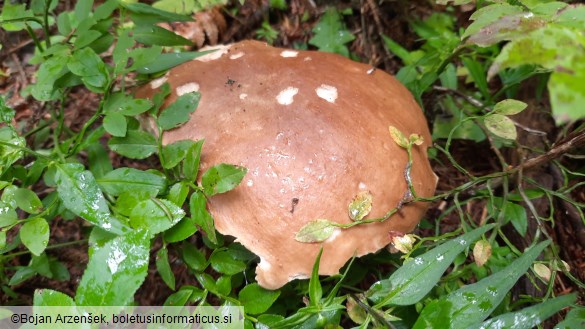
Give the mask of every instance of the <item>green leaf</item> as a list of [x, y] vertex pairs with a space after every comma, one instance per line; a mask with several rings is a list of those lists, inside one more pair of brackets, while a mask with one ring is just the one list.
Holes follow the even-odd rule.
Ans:
[[207, 201], [203, 193], [198, 192], [194, 192], [191, 196], [189, 205], [191, 216], [196, 223], [203, 231], [207, 236], [208, 239], [215, 244], [217, 243], [217, 239], [215, 229], [214, 222], [212, 217], [209, 213], [206, 208], [206, 203]]
[[131, 213], [130, 216], [130, 224], [135, 228], [139, 228], [147, 230], [150, 238], [161, 232], [165, 231], [173, 226], [181, 220], [185, 215], [184, 211], [173, 203], [167, 200], [152, 198], [138, 203]]
[[84, 20], [88, 17], [92, 10], [94, 0], [80, 0], [76, 2], [74, 10], [74, 13], [78, 21], [80, 21], [80, 22]]
[[332, 235], [336, 228], [336, 226], [331, 221], [324, 219], [317, 219], [306, 224], [296, 233], [295, 238], [296, 241], [307, 243], [312, 243], [325, 241], [327, 239]]
[[185, 240], [194, 234], [197, 230], [196, 222], [190, 217], [184, 217], [181, 221], [171, 228], [165, 231], [164, 236], [164, 240], [169, 243], [173, 243]]
[[186, 157], [188, 152], [192, 150], [192, 149], [196, 142], [189, 140], [181, 140], [164, 146], [162, 152], [163, 166], [166, 170], [172, 168], [176, 166]]
[[[4, 172], [10, 168], [15, 162], [22, 158], [23, 153], [20, 149], [6, 145], [0, 145], [0, 175], [4, 174]], [[22, 148], [26, 147], [26, 143], [25, 139], [19, 136], [14, 129], [8, 126], [0, 127], [0, 141], [12, 145]]]
[[190, 118], [190, 114], [196, 110], [200, 99], [200, 93], [196, 92], [190, 92], [180, 96], [159, 115], [158, 123], [162, 130], [169, 130], [177, 127], [187, 122]]
[[216, 165], [208, 169], [202, 176], [201, 180], [205, 195], [210, 196], [230, 191], [238, 185], [244, 177], [247, 172], [247, 169], [243, 167], [222, 163], [223, 164]]
[[4, 97], [0, 97], [0, 123], [6, 123], [10, 124], [15, 115], [15, 111], [11, 108], [7, 106], [6, 106]]
[[471, 15], [470, 20], [475, 21], [471, 24], [470, 24], [462, 36], [463, 39], [479, 32], [483, 28], [492, 23], [505, 16], [514, 14], [518, 14], [523, 12], [523, 8], [519, 6], [510, 5], [506, 3], [500, 3], [498, 4], [488, 5], [477, 10]]
[[17, 222], [18, 220], [18, 216], [15, 209], [14, 209], [9, 205], [1, 201], [0, 202], [0, 228], [8, 226], [13, 224]]
[[121, 114], [128, 116], [135, 116], [143, 113], [149, 110], [153, 105], [151, 101], [147, 99], [138, 99], [129, 97], [125, 97], [119, 106], [118, 111]]
[[142, 284], [147, 274], [149, 261], [150, 241], [148, 234], [145, 230], [136, 230], [125, 235], [116, 237], [95, 250], [91, 255], [88, 265], [79, 284], [76, 294], [76, 304], [94, 306], [120, 306], [129, 305], [133, 300], [135, 292]]
[[37, 289], [34, 293], [33, 306], [76, 306], [75, 302], [72, 298], [65, 294], [58, 291], [53, 290], [49, 289]]
[[199, 170], [199, 168], [201, 153], [204, 140], [198, 140], [187, 152], [183, 164], [183, 174], [186, 180], [190, 182], [196, 181]]
[[582, 328], [585, 324], [585, 308], [574, 308], [569, 311], [564, 320], [556, 325], [553, 329], [573, 329]]
[[146, 4], [142, 3], [136, 3], [120, 2], [121, 5], [127, 9], [132, 13], [133, 20], [140, 24], [163, 22], [184, 22], [194, 20], [189, 16], [185, 15], [181, 15], [169, 12], [158, 9]]
[[569, 306], [576, 301], [576, 294], [570, 294], [547, 300], [543, 302], [530, 307], [525, 308], [519, 311], [500, 315], [475, 326], [470, 327], [468, 328], [485, 329], [513, 328], [516, 329], [527, 329], [534, 328], [548, 318], [564, 308]]
[[348, 206], [348, 213], [350, 218], [354, 221], [360, 221], [370, 213], [372, 207], [373, 197], [369, 191], [360, 191]]
[[[474, 284], [465, 286], [427, 305], [422, 311], [413, 329], [429, 328], [428, 323], [441, 323], [441, 327], [447, 327], [455, 329], [462, 328], [467, 328], [488, 317], [494, 309], [498, 306], [515, 283], [528, 269], [532, 263], [551, 241], [544, 241], [526, 251], [525, 253], [505, 268], [494, 274]], [[438, 313], [436, 309], [437, 305], [442, 305], [442, 312]], [[437, 322], [439, 319], [447, 322]]]
[[141, 67], [137, 67], [135, 71], [141, 74], [153, 74], [165, 71], [183, 63], [190, 61], [194, 59], [208, 54], [218, 50], [207, 50], [209, 51], [189, 52], [179, 52], [163, 53], [158, 55], [152, 62], [145, 65]]
[[246, 269], [246, 264], [240, 260], [236, 259], [230, 250], [224, 250], [220, 251], [217, 251], [212, 254], [209, 260], [213, 269], [218, 272], [228, 275], [233, 275], [242, 272]]
[[136, 41], [142, 43], [146, 45], [155, 45], [172, 47], [173, 46], [189, 46], [193, 45], [191, 41], [171, 31], [155, 25], [146, 26], [140, 25], [136, 27], [133, 35]]
[[260, 314], [266, 312], [272, 305], [280, 295], [280, 290], [273, 291], [265, 289], [261, 287], [256, 283], [246, 285], [238, 294], [238, 299], [244, 307], [244, 311], [248, 314]]
[[117, 234], [121, 234], [130, 230], [127, 226], [111, 214], [104, 197], [93, 176], [90, 171], [85, 171], [83, 166], [79, 164], [69, 163], [65, 164], [55, 164], [56, 171], [55, 180], [57, 184], [57, 190], [60, 198], [67, 209], [77, 215], [105, 230]]
[[507, 99], [497, 103], [494, 107], [493, 112], [498, 114], [505, 115], [514, 115], [519, 113], [523, 111], [527, 107], [526, 103], [517, 100], [511, 99]]
[[309, 283], [309, 292], [310, 306], [316, 306], [320, 304], [323, 293], [321, 284], [319, 278], [319, 273], [320, 259], [323, 252], [323, 248], [320, 248], [319, 252], [314, 262], [311, 277]]
[[36, 218], [32, 220], [25, 223], [20, 229], [20, 237], [22, 242], [33, 254], [38, 256], [42, 254], [47, 246], [50, 234], [49, 230], [49, 226], [47, 222], [44, 218]]
[[313, 45], [319, 48], [320, 51], [337, 53], [349, 58], [349, 51], [345, 44], [355, 39], [355, 38], [347, 29], [342, 21], [342, 17], [336, 9], [332, 8], [328, 8], [320, 19], [317, 25], [313, 29], [314, 36], [309, 40], [309, 44]]
[[170, 188], [169, 193], [167, 197], [167, 199], [175, 204], [180, 207], [182, 207], [187, 198], [190, 189], [189, 188], [188, 184], [182, 181], [175, 184]]
[[173, 290], [175, 290], [175, 277], [170, 266], [168, 255], [168, 251], [166, 247], [162, 247], [157, 253], [156, 258], [156, 267], [159, 274], [163, 280], [167, 285], [167, 286]]
[[95, 143], [88, 146], [87, 149], [89, 168], [93, 175], [98, 179], [102, 177], [109, 172], [113, 170], [113, 167], [109, 157], [108, 153], [102, 144], [98, 143]]
[[114, 196], [118, 196], [125, 192], [145, 192], [152, 196], [156, 196], [161, 191], [165, 189], [167, 185], [164, 176], [158, 175], [153, 173], [132, 168], [123, 167], [109, 172], [97, 181], [100, 187], [107, 193]]
[[84, 48], [74, 52], [67, 63], [67, 66], [71, 72], [81, 78], [87, 88], [94, 92], [99, 93], [105, 92], [109, 82], [109, 75], [105, 64], [97, 54], [90, 48]]
[[117, 137], [111, 138], [108, 144], [111, 150], [123, 156], [134, 159], [143, 159], [148, 157], [157, 151], [156, 138], [152, 135], [142, 131], [129, 130], [125, 137]]
[[517, 133], [516, 128], [513, 121], [507, 117], [500, 114], [495, 113], [493, 114], [489, 114], [484, 117], [484, 123], [486, 127], [490, 132], [499, 137], [504, 139], [511, 140], [515, 140], [517, 137]]
[[408, 144], [408, 140], [401, 131], [397, 128], [393, 126], [389, 126], [389, 132], [391, 137], [395, 143], [399, 146], [403, 148], [407, 148], [409, 143]]
[[0, 231], [0, 252], [2, 252], [3, 254], [4, 250], [3, 250], [6, 246], [6, 239], [7, 239], [6, 235], [6, 231]]
[[377, 282], [371, 286], [367, 293], [367, 297], [379, 306], [391, 305], [413, 305], [422, 299], [427, 293], [433, 289], [445, 271], [451, 264], [455, 258], [483, 234], [495, 226], [492, 224], [474, 230], [442, 244], [423, 254], [405, 263], [388, 278]]
[[482, 64], [478, 61], [469, 58], [463, 57], [462, 60], [470, 75], [473, 80], [480, 91], [482, 95], [485, 99], [490, 99], [491, 97], [489, 90], [488, 83], [486, 77], [486, 73], [485, 69]]
[[113, 113], [106, 114], [103, 119], [103, 126], [105, 130], [113, 136], [118, 137], [125, 137], [127, 130], [127, 122], [125, 116], [117, 112], [111, 112]]
[[[526, 235], [528, 224], [528, 220], [527, 216], [526, 209], [522, 206], [513, 202], [506, 201], [504, 205], [504, 199], [499, 197], [494, 197], [488, 201], [488, 211], [496, 218], [502, 217], [505, 223], [511, 222], [514, 227], [519, 234], [524, 237]], [[500, 214], [502, 210], [504, 214]]]
[[187, 242], [183, 242], [182, 247], [182, 252], [183, 260], [188, 267], [195, 271], [199, 272], [204, 271], [207, 266], [207, 262], [204, 255], [193, 245]]

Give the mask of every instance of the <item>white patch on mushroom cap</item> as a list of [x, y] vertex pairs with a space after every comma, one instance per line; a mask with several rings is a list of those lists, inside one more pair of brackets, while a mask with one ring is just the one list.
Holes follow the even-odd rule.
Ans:
[[166, 82], [168, 78], [168, 74], [167, 74], [164, 76], [151, 81], [150, 84], [150, 85], [152, 89], [156, 89], [160, 87]]
[[367, 185], [363, 182], [360, 182], [358, 186], [359, 189], [361, 190], [365, 190], [367, 189]]
[[189, 82], [191, 83], [187, 83], [176, 88], [176, 92], [177, 96], [181, 96], [188, 93], [193, 92], [199, 91], [200, 86], [198, 85], [200, 84], [193, 82]]
[[236, 59], [240, 58], [240, 57], [244, 56], [244, 52], [240, 52], [242, 51], [238, 52], [234, 54], [230, 55], [230, 57], [229, 58], [233, 60]]
[[214, 50], [214, 51], [208, 54], [198, 57], [193, 60], [195, 60], [203, 62], [207, 62], [215, 60], [220, 58], [222, 55], [226, 54], [231, 47], [231, 45], [219, 45], [217, 46], [213, 46], [211, 47], [209, 46], [201, 48], [199, 51], [205, 51]]
[[334, 103], [338, 96], [338, 95], [336, 87], [335, 87], [328, 85], [323, 84], [316, 88], [315, 90], [318, 96], [323, 99], [331, 103]]
[[243, 93], [239, 95], [239, 98], [242, 100], [246, 99], [248, 95], [244, 93]]
[[263, 270], [264, 271], [269, 271], [271, 268], [272, 267], [270, 263], [267, 262], [264, 258], [260, 257], [260, 261], [257, 266], [259, 268]]
[[252, 187], [254, 183], [253, 180], [249, 179], [251, 180], [248, 180], [246, 185], [249, 187]]
[[298, 93], [299, 89], [294, 87], [288, 87], [280, 92], [276, 97], [278, 103], [282, 105], [289, 105], [293, 103], [293, 97]]
[[333, 232], [330, 237], [325, 240], [325, 241], [330, 242], [334, 241], [340, 234], [341, 233], [341, 229], [339, 228], [335, 228]]
[[293, 57], [297, 57], [298, 55], [298, 51], [290, 50], [285, 50], [280, 53], [280, 56], [287, 58]]

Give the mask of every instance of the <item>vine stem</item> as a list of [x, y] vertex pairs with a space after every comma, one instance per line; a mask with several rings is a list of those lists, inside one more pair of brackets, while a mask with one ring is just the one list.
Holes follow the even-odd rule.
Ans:
[[[45, 250], [49, 250], [61, 248], [66, 247], [73, 245], [83, 244], [88, 242], [90, 240], [88, 239], [81, 239], [83, 240], [78, 240], [72, 241], [56, 244], [49, 246], [46, 247]], [[0, 261], [2, 261], [6, 259], [9, 259], [23, 255], [29, 254], [31, 252], [28, 250], [24, 250], [26, 251], [21, 251], [5, 255], [0, 255]]]

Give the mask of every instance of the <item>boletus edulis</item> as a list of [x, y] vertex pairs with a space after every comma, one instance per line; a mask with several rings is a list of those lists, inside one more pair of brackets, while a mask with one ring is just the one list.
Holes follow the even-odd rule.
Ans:
[[[172, 103], [182, 93], [197, 91], [201, 93], [199, 105], [187, 123], [176, 129], [165, 132], [163, 139], [166, 144], [185, 139], [205, 140], [201, 160], [202, 171], [221, 162], [247, 167], [248, 171], [241, 184], [232, 191], [209, 198], [208, 208], [220, 233], [235, 237], [237, 241], [260, 257], [256, 270], [256, 279], [261, 286], [270, 289], [279, 288], [291, 280], [308, 278], [320, 249], [324, 248], [318, 273], [325, 275], [335, 274], [354, 255], [360, 256], [377, 251], [391, 242], [392, 234], [412, 231], [419, 222], [427, 207], [425, 202], [412, 202], [412, 191], [418, 197], [432, 197], [436, 186], [436, 178], [429, 164], [426, 151], [431, 139], [423, 113], [407, 89], [389, 74], [332, 53], [278, 49], [257, 41], [245, 41], [221, 47], [215, 52], [174, 68], [166, 76], [138, 90], [138, 97], [152, 97], [162, 82], [169, 83], [172, 91], [166, 104]], [[412, 139], [410, 165], [407, 149], [389, 131], [389, 127]], [[383, 217], [393, 209], [390, 216], [382, 221], [357, 225], [349, 228], [337, 227], [361, 221]]]

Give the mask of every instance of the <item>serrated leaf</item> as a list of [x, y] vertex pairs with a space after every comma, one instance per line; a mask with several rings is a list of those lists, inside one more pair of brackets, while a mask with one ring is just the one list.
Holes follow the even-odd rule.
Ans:
[[157, 253], [156, 258], [156, 262], [155, 260], [157, 270], [159, 274], [163, 280], [167, 285], [167, 286], [173, 290], [175, 290], [175, 278], [174, 274], [171, 269], [168, 257], [168, 252], [167, 248], [161, 248]]
[[127, 130], [127, 122], [125, 116], [117, 112], [112, 112], [104, 116], [103, 122], [103, 126], [106, 131], [113, 136], [118, 137], [125, 137]]
[[272, 305], [280, 295], [280, 290], [273, 291], [265, 289], [261, 287], [256, 283], [246, 285], [238, 294], [238, 299], [244, 307], [244, 311], [248, 314], [260, 314], [266, 312]]
[[204, 140], [198, 140], [187, 152], [183, 164], [183, 175], [187, 181], [194, 182], [197, 178], [199, 170], [200, 160], [202, 148]]
[[152, 25], [148, 26], [138, 26], [134, 31], [133, 35], [135, 40], [146, 45], [173, 46], [191, 46], [192, 42], [177, 34], [171, 31], [156, 25]]
[[49, 230], [49, 226], [47, 222], [44, 218], [36, 218], [32, 220], [25, 223], [20, 229], [20, 237], [22, 242], [33, 254], [37, 256], [41, 255], [44, 251], [48, 244], [50, 234]]
[[185, 240], [194, 234], [197, 230], [196, 222], [190, 217], [184, 217], [181, 221], [174, 226], [164, 232], [164, 240], [169, 243], [173, 243]]
[[[518, 279], [525, 273], [532, 263], [551, 241], [545, 241], [538, 244], [527, 251], [521, 256], [505, 268], [476, 283], [465, 286], [427, 305], [422, 311], [413, 329], [417, 329], [428, 328], [428, 323], [441, 323], [442, 327], [447, 327], [455, 329], [466, 329], [480, 321], [483, 321], [501, 302]], [[437, 313], [437, 305], [441, 305], [442, 311]], [[437, 322], [439, 320], [447, 322]]]
[[345, 44], [355, 39], [355, 38], [347, 29], [343, 24], [342, 17], [337, 10], [333, 8], [329, 8], [325, 12], [317, 24], [313, 29], [314, 36], [309, 40], [309, 44], [316, 46], [321, 51], [337, 53], [347, 57], [349, 57], [349, 51]]
[[180, 207], [183, 205], [188, 195], [190, 189], [189, 188], [188, 184], [185, 182], [181, 181], [173, 185], [170, 189], [168, 194], [167, 199], [175, 204]]
[[379, 306], [388, 305], [413, 305], [419, 301], [433, 288], [440, 279], [442, 275], [460, 253], [467, 249], [469, 245], [483, 234], [495, 226], [492, 224], [474, 230], [461, 236], [444, 243], [437, 247], [405, 263], [387, 279], [381, 280], [372, 285], [367, 292], [367, 297]]
[[72, 298], [65, 294], [58, 291], [53, 290], [49, 289], [37, 289], [34, 293], [33, 306], [76, 306], [75, 302]]
[[170, 228], [180, 221], [185, 215], [184, 211], [173, 203], [167, 200], [151, 198], [137, 204], [130, 214], [130, 223], [133, 227], [147, 230], [151, 238], [157, 234]]
[[121, 103], [118, 108], [118, 112], [126, 116], [135, 116], [143, 113], [149, 110], [153, 105], [151, 101], [147, 99], [142, 99], [126, 97]]
[[402, 132], [395, 127], [393, 126], [389, 126], [389, 129], [390, 135], [394, 142], [399, 146], [403, 148], [407, 148], [408, 146], [408, 140]]
[[213, 269], [218, 272], [228, 275], [233, 275], [242, 272], [246, 269], [246, 264], [242, 261], [238, 259], [234, 256], [230, 250], [223, 250], [214, 252], [210, 257], [209, 261]]
[[178, 165], [187, 155], [189, 151], [195, 144], [195, 142], [190, 140], [181, 140], [164, 146], [162, 152], [163, 166], [166, 170], [174, 167]]
[[169, 130], [177, 127], [187, 122], [190, 118], [190, 114], [196, 110], [200, 99], [200, 93], [196, 92], [190, 92], [180, 96], [159, 115], [158, 123], [162, 130]]
[[306, 224], [296, 233], [295, 238], [296, 241], [307, 243], [312, 243], [325, 241], [327, 239], [332, 235], [336, 228], [336, 226], [331, 221], [324, 219], [317, 219]]
[[486, 127], [490, 132], [499, 137], [504, 139], [511, 140], [515, 140], [517, 137], [517, 133], [516, 128], [513, 121], [507, 117], [503, 115], [493, 113], [495, 114], [490, 114], [484, 117], [484, 122]]
[[473, 254], [475, 262], [478, 267], [482, 267], [489, 259], [491, 256], [492, 252], [492, 248], [490, 243], [486, 240], [481, 240], [477, 241], [473, 249]]
[[207, 262], [204, 255], [193, 245], [187, 242], [183, 242], [182, 247], [182, 252], [183, 260], [188, 267], [195, 271], [199, 272], [204, 271], [207, 265]]
[[142, 171], [134, 168], [127, 168], [123, 167], [109, 172], [97, 181], [99, 185], [105, 192], [114, 196], [118, 196], [125, 192], [145, 192], [152, 196], [155, 196], [167, 186], [165, 177], [154, 173], [146, 171]]
[[212, 216], [209, 213], [206, 208], [206, 203], [207, 201], [203, 193], [198, 192], [194, 192], [191, 196], [189, 204], [190, 212], [193, 219], [196, 223], [203, 231], [207, 236], [208, 239], [215, 244], [217, 243], [217, 240], [214, 223]]
[[133, 301], [135, 292], [142, 284], [147, 274], [149, 261], [150, 241], [146, 230], [137, 230], [115, 238], [106, 243], [91, 254], [89, 262], [78, 287], [75, 298], [77, 305], [100, 306], [119, 306], [128, 305]]
[[527, 104], [521, 101], [516, 100], [512, 99], [507, 99], [497, 103], [494, 107], [493, 112], [498, 114], [505, 115], [514, 115], [519, 113], [523, 111], [527, 106]]
[[372, 194], [368, 191], [360, 191], [354, 198], [348, 207], [348, 213], [350, 218], [354, 221], [360, 221], [369, 214], [372, 208], [373, 199]]
[[[503, 328], [526, 329], [534, 328], [548, 318], [564, 308], [569, 306], [576, 301], [576, 294], [570, 294], [547, 300], [543, 302], [530, 307], [514, 312], [506, 313], [490, 319], [478, 325], [470, 327], [470, 329], [496, 329]], [[562, 328], [564, 327], [555, 326], [555, 328]], [[581, 324], [585, 323], [584, 319]], [[579, 328], [577, 326], [573, 328]]]
[[90, 48], [84, 48], [74, 52], [67, 63], [67, 66], [71, 72], [81, 78], [87, 88], [94, 92], [99, 93], [104, 93], [109, 82], [109, 75], [105, 64], [97, 54]]
[[157, 150], [156, 138], [152, 135], [141, 131], [129, 130], [125, 137], [115, 137], [110, 139], [108, 143], [110, 149], [119, 154], [132, 159], [144, 159], [156, 152]]
[[205, 195], [210, 196], [227, 192], [235, 188], [242, 180], [247, 172], [247, 168], [223, 163], [222, 164], [216, 165], [208, 169], [202, 176], [201, 180]]
[[117, 218], [113, 216], [110, 212], [104, 197], [93, 176], [90, 171], [85, 171], [83, 166], [79, 164], [69, 163], [65, 164], [55, 164], [56, 171], [55, 178], [58, 194], [65, 207], [73, 213], [109, 232], [120, 234], [126, 232], [130, 229]]

